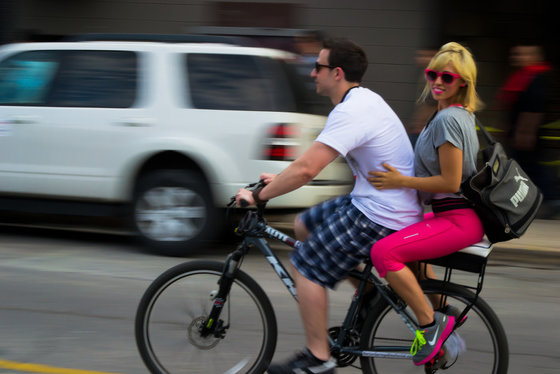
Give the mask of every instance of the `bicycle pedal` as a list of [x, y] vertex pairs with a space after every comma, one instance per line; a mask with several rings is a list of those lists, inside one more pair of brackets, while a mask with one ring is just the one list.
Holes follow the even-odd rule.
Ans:
[[[355, 362], [358, 356], [350, 353], [343, 353], [331, 346], [331, 355], [336, 359], [338, 367], [344, 367], [349, 366]], [[343, 345], [341, 346], [359, 346], [359, 334], [353, 331], [351, 331], [347, 336]], [[336, 342], [341, 328], [341, 326], [338, 326], [329, 328], [328, 333], [331, 339]]]
[[444, 367], [447, 362], [447, 357], [446, 353], [444, 349], [440, 349], [437, 355], [428, 362], [425, 365], [426, 373], [434, 373], [439, 369], [446, 369], [446, 367]]

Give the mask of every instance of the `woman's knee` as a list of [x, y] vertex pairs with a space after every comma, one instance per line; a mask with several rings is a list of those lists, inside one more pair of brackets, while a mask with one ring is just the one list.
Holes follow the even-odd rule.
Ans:
[[382, 239], [376, 242], [372, 247], [370, 252], [370, 256], [372, 263], [380, 275], [381, 274], [385, 274], [387, 269], [388, 257], [388, 253], [391, 247], [387, 245], [388, 243]]

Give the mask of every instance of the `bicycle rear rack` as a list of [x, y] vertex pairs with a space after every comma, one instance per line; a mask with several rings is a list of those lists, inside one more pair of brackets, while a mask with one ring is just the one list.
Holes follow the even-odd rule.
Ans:
[[[443, 280], [434, 280], [442, 284], [442, 293], [449, 284], [455, 284], [475, 291], [475, 298], [469, 302], [457, 320], [461, 320], [468, 312], [477, 300], [479, 295], [482, 290], [485, 273], [488, 257], [494, 246], [487, 239], [483, 239], [482, 241], [466, 248], [443, 257], [421, 261], [422, 263], [440, 266], [445, 268]], [[476, 286], [460, 283], [451, 282], [451, 277], [453, 270], [458, 270], [478, 274], [478, 278]], [[423, 275], [426, 279], [430, 279], [426, 273], [426, 267], [420, 267], [424, 269]], [[443, 307], [446, 298], [442, 298], [439, 307]]]

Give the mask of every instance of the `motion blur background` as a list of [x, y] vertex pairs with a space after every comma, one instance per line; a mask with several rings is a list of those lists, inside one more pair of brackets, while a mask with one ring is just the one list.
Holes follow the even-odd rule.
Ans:
[[[423, 85], [422, 71], [427, 60], [419, 61], [419, 57], [428, 56], [445, 42], [456, 41], [465, 45], [473, 52], [479, 68], [478, 90], [487, 107], [477, 115], [485, 125], [493, 130], [496, 137], [506, 136], [507, 128], [497, 102], [499, 90], [512, 71], [510, 52], [513, 46], [523, 43], [541, 46], [545, 52], [545, 58], [552, 66], [547, 110], [542, 123], [546, 125], [544, 147], [548, 149], [543, 160], [557, 181], [560, 168], [559, 145], [560, 121], [560, 80], [557, 72], [560, 61], [560, 34], [553, 0], [473, 0], [469, 1], [415, 0], [273, 0], [247, 1], [169, 0], [4, 0], [0, 4], [0, 44], [16, 41], [55, 41], [71, 35], [85, 33], [151, 33], [160, 34], [209, 33], [240, 33], [263, 45], [299, 52], [293, 36], [304, 30], [318, 30], [321, 35], [351, 38], [366, 49], [370, 62], [363, 84], [382, 95], [400, 117], [409, 130], [418, 125], [416, 100]], [[423, 117], [419, 122], [421, 127], [425, 123]]]
[[[223, 26], [322, 30], [326, 35], [350, 37], [365, 48], [370, 60], [364, 84], [382, 95], [390, 104], [405, 123], [409, 121], [413, 112], [421, 70], [415, 63], [416, 53], [420, 50], [437, 48], [445, 42], [453, 40], [464, 43], [472, 50], [479, 65], [479, 85], [481, 95], [488, 107], [480, 114], [487, 123], [493, 121], [494, 102], [497, 90], [509, 72], [508, 56], [510, 47], [521, 41], [539, 42], [546, 50], [547, 59], [557, 68], [560, 61], [560, 34], [558, 30], [556, 13], [553, 9], [554, 1], [540, 0], [474, 0], [465, 2], [432, 0], [278, 0], [242, 1], [177, 0], [4, 0], [0, 4], [0, 43], [25, 40], [57, 40], [65, 36], [78, 33], [188, 33], [203, 26]], [[551, 110], [557, 119], [560, 112], [557, 95]]]

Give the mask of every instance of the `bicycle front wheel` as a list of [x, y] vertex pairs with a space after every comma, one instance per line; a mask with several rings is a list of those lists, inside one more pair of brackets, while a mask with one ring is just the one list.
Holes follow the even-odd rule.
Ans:
[[[507, 339], [503, 328], [497, 316], [486, 302], [479, 297], [467, 315], [467, 319], [464, 324], [455, 331], [466, 342], [466, 352], [459, 356], [449, 371], [455, 373], [500, 374], [507, 374], [509, 355]], [[373, 350], [373, 346], [380, 346], [397, 348], [406, 353], [412, 344], [414, 336], [412, 332], [408, 329], [399, 316], [383, 298], [370, 311], [362, 331], [360, 345], [362, 350]], [[373, 374], [398, 373], [419, 373], [419, 368], [415, 366], [410, 359], [378, 358], [361, 357], [362, 373]], [[462, 309], [475, 298], [474, 293], [464, 287], [452, 285], [447, 285], [444, 292], [450, 304]], [[441, 285], [432, 281], [424, 281], [420, 283], [426, 295], [433, 294], [441, 294]], [[409, 307], [407, 311], [414, 315]]]
[[263, 373], [269, 364], [275, 349], [277, 337], [277, 327], [275, 315], [270, 301], [260, 286], [244, 272], [238, 270], [220, 317], [226, 327], [223, 337], [210, 336], [202, 337], [197, 329], [206, 319], [213, 303], [212, 296], [219, 288], [218, 282], [222, 274], [224, 263], [208, 261], [194, 261], [175, 266], [162, 274], [148, 288], [139, 304], [135, 322], [135, 331], [137, 346], [144, 362], [152, 374], [217, 373]]

